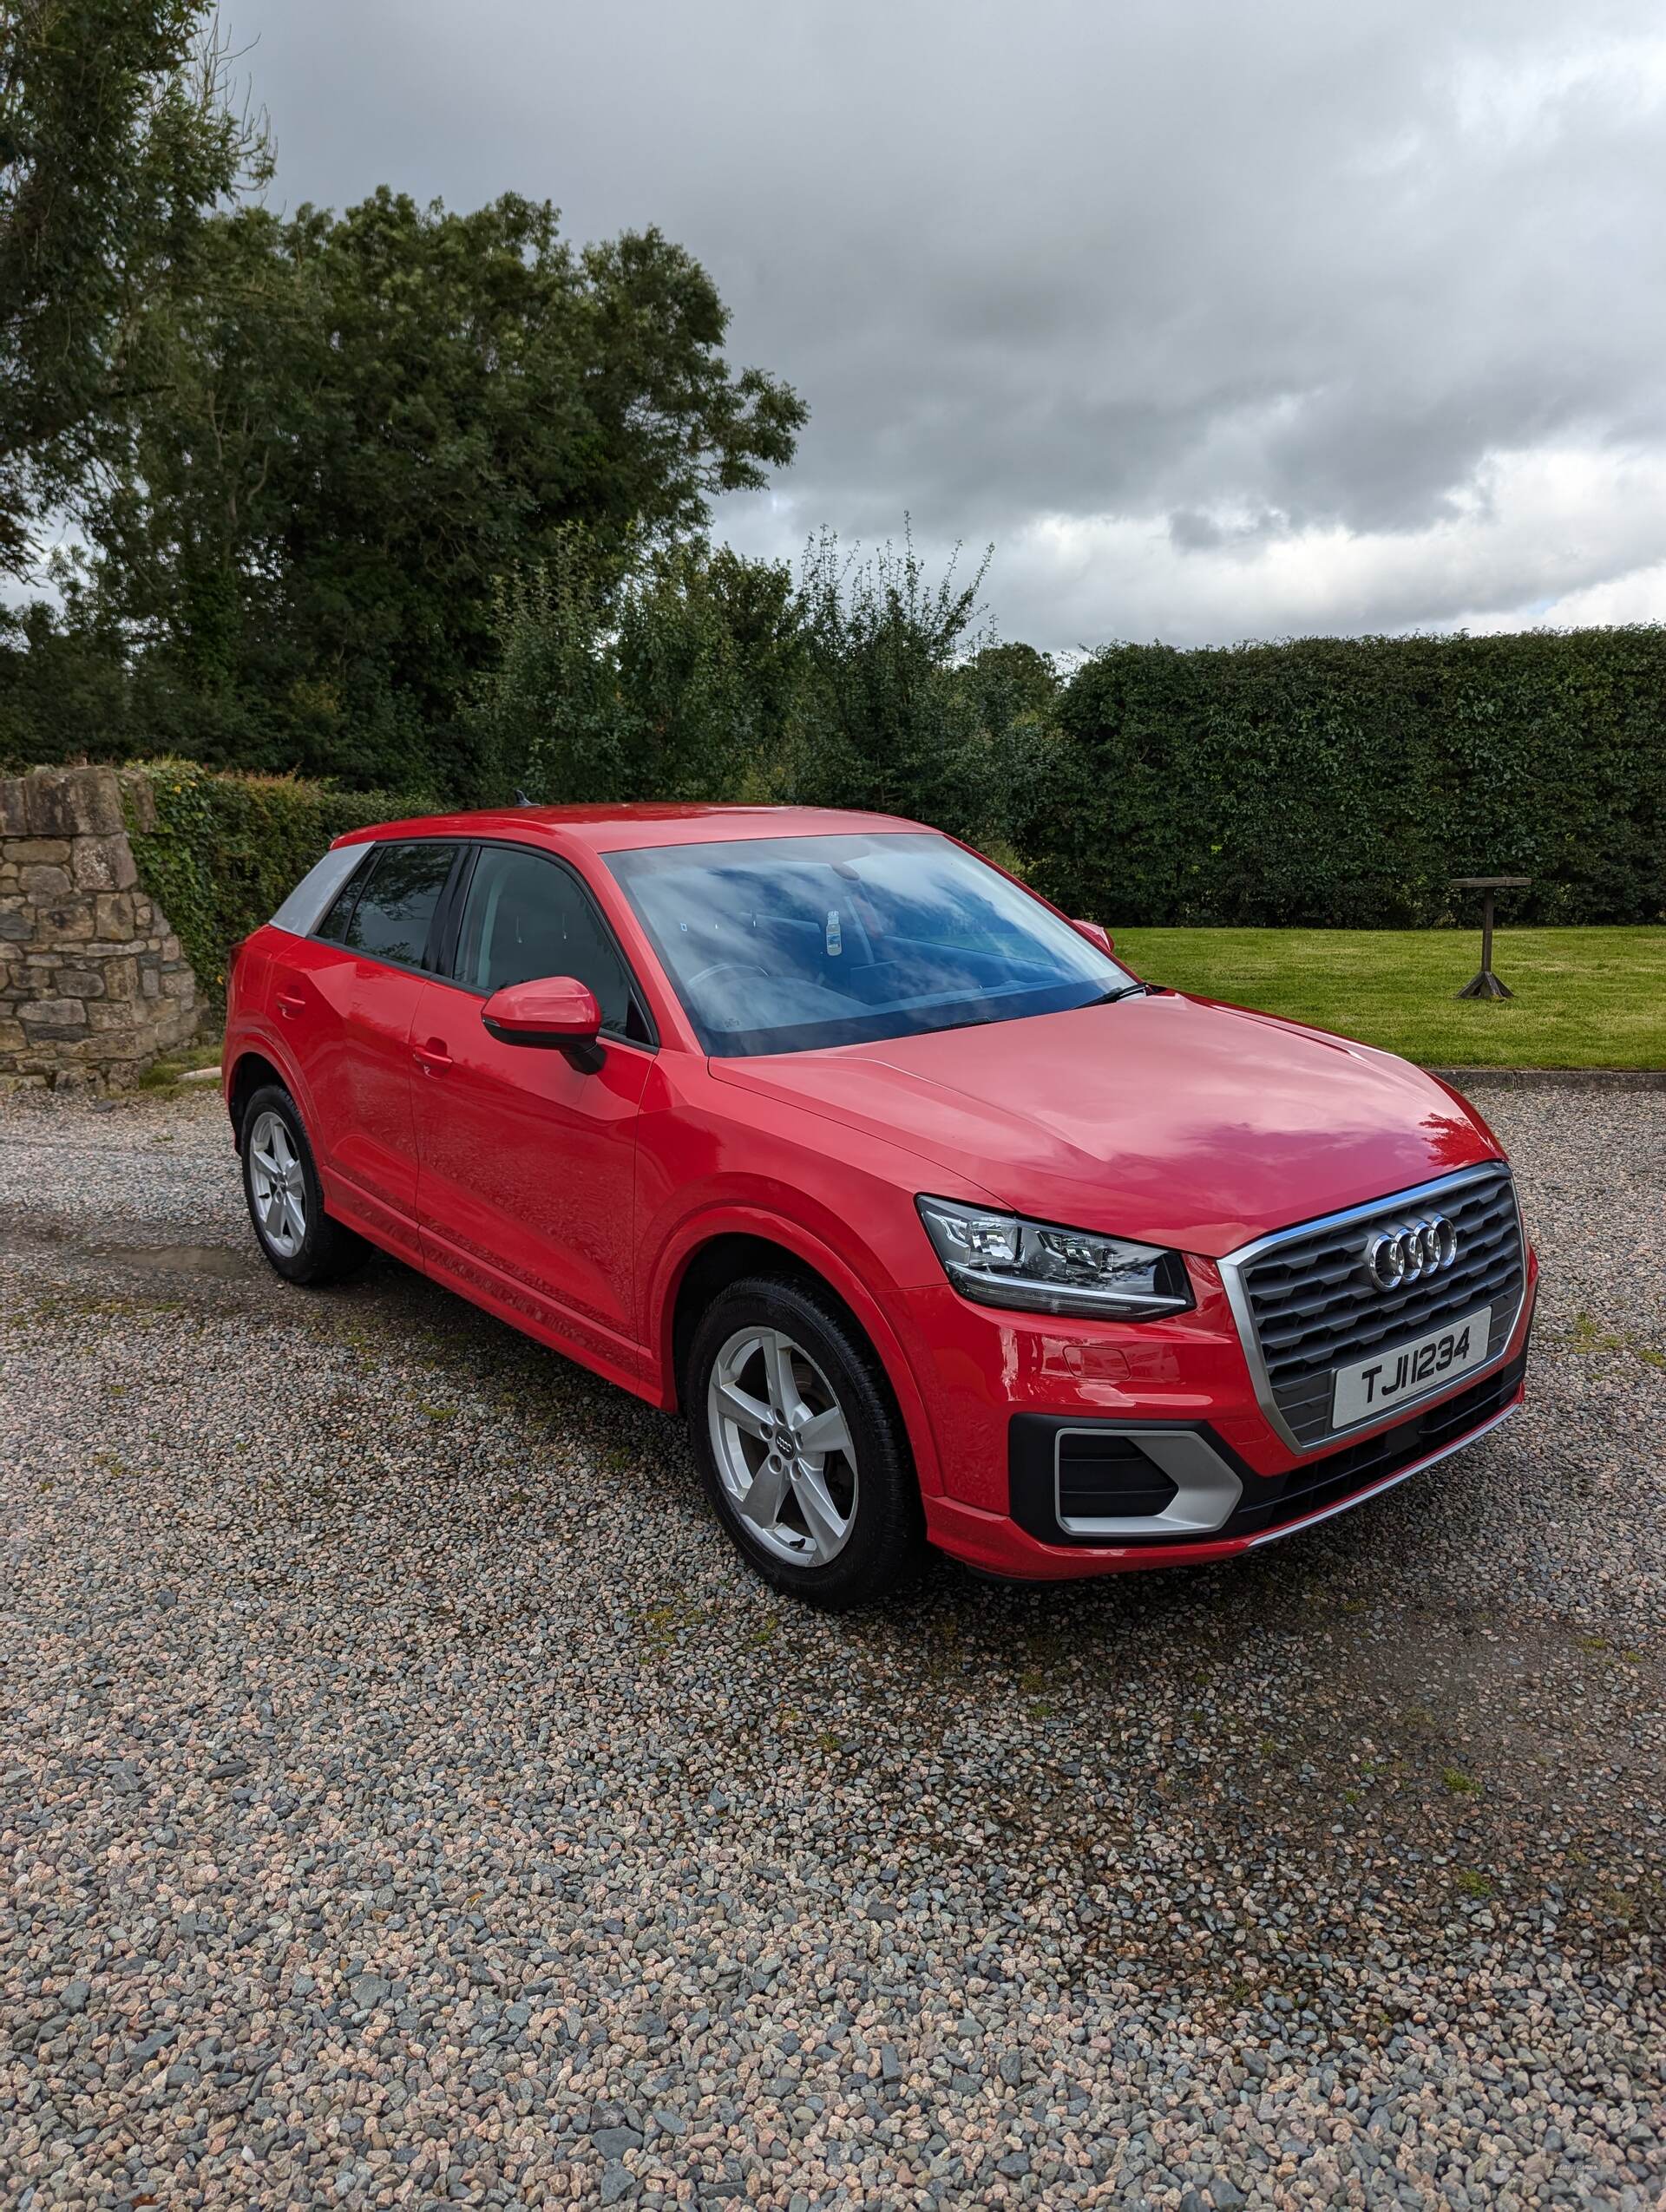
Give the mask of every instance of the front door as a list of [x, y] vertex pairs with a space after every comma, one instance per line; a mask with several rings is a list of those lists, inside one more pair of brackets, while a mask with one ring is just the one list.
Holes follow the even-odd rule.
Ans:
[[[410, 1032], [420, 1162], [418, 1210], [430, 1261], [480, 1300], [506, 1311], [618, 1375], [635, 1375], [641, 1358], [635, 1325], [634, 1161], [638, 1111], [653, 1060], [646, 1025], [627, 967], [591, 896], [564, 864], [521, 846], [481, 847], [462, 913], [452, 980], [426, 984]], [[481, 1018], [485, 998], [507, 984], [555, 975], [576, 976], [594, 991], [604, 1018], [600, 1065], [577, 1065], [560, 1050], [506, 1044], [489, 1034]]]

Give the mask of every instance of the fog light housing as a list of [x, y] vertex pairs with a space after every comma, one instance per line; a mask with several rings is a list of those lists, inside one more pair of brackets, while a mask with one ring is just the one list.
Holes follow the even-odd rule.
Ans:
[[1057, 1476], [1057, 1508], [1061, 1522], [1105, 1517], [1134, 1520], [1154, 1517], [1166, 1511], [1178, 1494], [1178, 1484], [1127, 1436], [1077, 1430], [1062, 1432], [1058, 1440]]

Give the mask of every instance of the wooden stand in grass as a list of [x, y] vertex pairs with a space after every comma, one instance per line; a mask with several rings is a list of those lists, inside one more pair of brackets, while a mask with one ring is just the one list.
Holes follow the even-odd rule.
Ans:
[[1452, 887], [1458, 891], [1478, 890], [1483, 893], [1482, 938], [1481, 970], [1455, 995], [1459, 998], [1508, 998], [1514, 995], [1492, 971], [1492, 950], [1494, 923], [1494, 893], [1500, 889], [1528, 887], [1531, 878], [1497, 876], [1452, 879]]

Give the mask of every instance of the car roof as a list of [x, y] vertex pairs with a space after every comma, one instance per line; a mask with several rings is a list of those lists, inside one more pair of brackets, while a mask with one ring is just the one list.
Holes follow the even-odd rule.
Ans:
[[699, 803], [623, 802], [607, 805], [506, 808], [414, 818], [354, 828], [334, 841], [338, 845], [400, 836], [443, 836], [505, 839], [570, 851], [574, 846], [603, 852], [759, 838], [919, 831], [930, 826], [902, 817], [871, 812], [805, 807]]

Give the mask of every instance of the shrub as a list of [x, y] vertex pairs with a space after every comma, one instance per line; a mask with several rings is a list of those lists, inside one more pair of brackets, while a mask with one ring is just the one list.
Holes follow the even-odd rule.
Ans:
[[499, 663], [476, 690], [471, 733], [491, 795], [508, 798], [521, 785], [539, 802], [620, 799], [777, 800], [913, 814], [978, 841], [1007, 841], [1009, 791], [1027, 782], [1056, 684], [1050, 663], [1026, 645], [989, 646], [968, 658], [981, 566], [968, 584], [948, 573], [933, 582], [911, 543], [846, 554], [830, 532], [811, 540], [797, 584], [786, 566], [694, 542], [613, 552], [570, 530], [555, 558], [505, 583], [498, 599]]
[[[190, 761], [164, 760], [140, 763], [124, 771], [124, 782], [147, 788], [154, 804], [154, 828], [130, 829], [131, 841], [141, 885], [166, 913], [207, 996], [222, 996], [227, 954], [232, 945], [269, 918], [293, 886], [342, 831], [426, 810], [424, 802], [390, 793], [341, 792], [326, 784], [287, 778], [212, 772]], [[149, 810], [134, 808], [129, 800], [130, 820], [141, 820]]]
[[1184, 652], [1159, 645], [1111, 647], [1084, 664], [1059, 703], [1061, 740], [1033, 781], [1016, 837], [1039, 884], [1071, 910], [1131, 923], [1357, 926], [1432, 923], [1448, 914], [1453, 874], [1523, 874], [1536, 880], [1512, 912], [1523, 920], [1650, 922], [1666, 911], [1666, 626], [1636, 626], [1564, 632], [1301, 641]]
[[977, 640], [978, 595], [987, 565], [987, 555], [968, 582], [957, 581], [954, 558], [935, 583], [915, 550], [905, 520], [903, 546], [846, 553], [834, 533], [824, 530], [806, 550], [800, 597], [807, 650], [803, 706], [785, 774], [794, 796], [816, 803], [917, 815], [961, 834], [975, 834], [991, 815], [991, 758], [977, 719], [978, 697], [956, 663]]
[[795, 697], [801, 648], [790, 571], [693, 541], [611, 555], [578, 531], [567, 532], [555, 558], [507, 580], [497, 595], [498, 664], [478, 688], [471, 723], [485, 795], [506, 800], [521, 785], [540, 803], [647, 799], [702, 800], [755, 797], [769, 762], [781, 752]]

